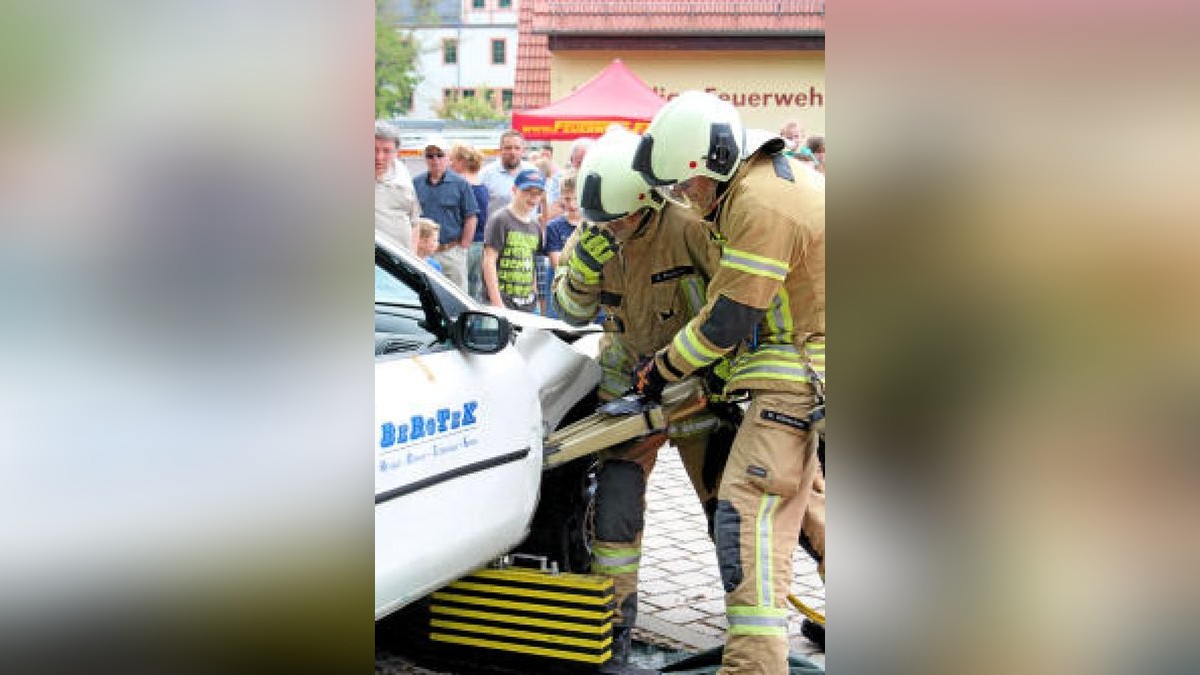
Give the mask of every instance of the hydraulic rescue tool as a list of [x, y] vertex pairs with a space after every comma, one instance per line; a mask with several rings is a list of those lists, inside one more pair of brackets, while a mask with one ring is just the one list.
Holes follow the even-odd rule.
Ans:
[[661, 404], [647, 400], [636, 394], [629, 394], [605, 403], [593, 414], [552, 433], [546, 440], [544, 446], [544, 468], [552, 468], [584, 456], [649, 433], [664, 431], [670, 422], [686, 417], [704, 408], [707, 403], [707, 397], [702, 383], [697, 379], [686, 379], [668, 386], [664, 391]]

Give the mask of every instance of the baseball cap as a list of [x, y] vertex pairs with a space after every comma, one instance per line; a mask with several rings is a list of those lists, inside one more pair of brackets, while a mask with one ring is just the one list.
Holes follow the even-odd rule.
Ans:
[[533, 188], [545, 190], [545, 181], [541, 172], [536, 169], [525, 169], [518, 173], [514, 180], [514, 185], [517, 189], [521, 190]]
[[449, 149], [449, 145], [443, 137], [439, 135], [430, 135], [424, 140], [422, 147], [426, 149], [433, 147], [443, 151], [444, 152]]

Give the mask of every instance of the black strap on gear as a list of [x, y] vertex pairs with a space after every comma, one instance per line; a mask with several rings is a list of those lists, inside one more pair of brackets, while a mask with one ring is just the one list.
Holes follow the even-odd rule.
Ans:
[[613, 307], [620, 307], [623, 298], [622, 294], [614, 293], [607, 291], [601, 291], [599, 295], [599, 301], [601, 304]]
[[789, 162], [786, 156], [781, 153], [772, 156], [773, 165], [776, 176], [791, 182], [795, 182], [795, 177]]

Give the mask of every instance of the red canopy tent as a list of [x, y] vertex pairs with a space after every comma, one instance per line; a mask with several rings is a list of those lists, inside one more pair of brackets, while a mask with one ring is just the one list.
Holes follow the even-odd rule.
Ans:
[[544, 107], [513, 113], [512, 126], [530, 140], [570, 140], [580, 137], [599, 137], [610, 124], [619, 123], [637, 133], [641, 133], [655, 114], [666, 102], [618, 59], [614, 59], [604, 70], [566, 96]]

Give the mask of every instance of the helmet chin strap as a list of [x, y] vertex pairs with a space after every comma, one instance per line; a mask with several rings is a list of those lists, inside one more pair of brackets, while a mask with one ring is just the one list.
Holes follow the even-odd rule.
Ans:
[[711, 207], [707, 212], [700, 214], [702, 218], [714, 222], [726, 196], [730, 182], [720, 181], [717, 184], [715, 198]]
[[655, 213], [655, 209], [646, 208], [641, 216], [632, 236], [641, 236]]

